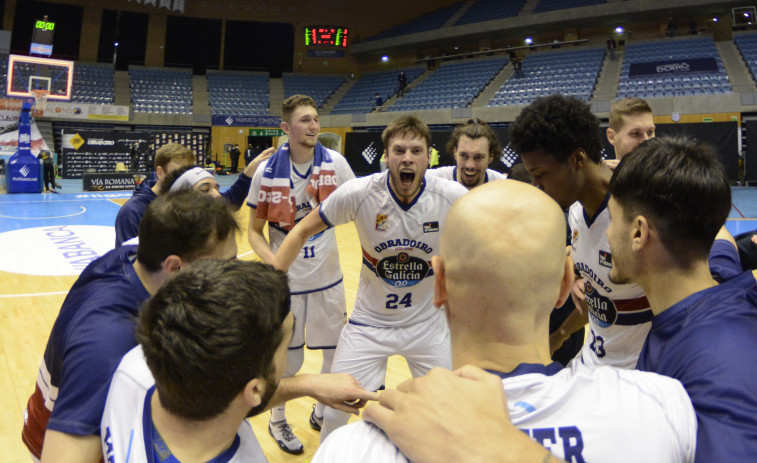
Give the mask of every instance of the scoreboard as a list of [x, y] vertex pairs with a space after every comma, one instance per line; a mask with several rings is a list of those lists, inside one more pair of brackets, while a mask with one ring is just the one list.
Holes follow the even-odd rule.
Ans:
[[305, 28], [305, 46], [312, 46], [321, 45], [332, 46], [342, 48], [346, 48], [348, 44], [348, 39], [349, 29], [344, 27], [334, 26], [310, 26]]

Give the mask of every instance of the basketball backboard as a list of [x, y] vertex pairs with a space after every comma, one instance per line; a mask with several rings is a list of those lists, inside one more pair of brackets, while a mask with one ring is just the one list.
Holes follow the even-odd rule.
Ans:
[[73, 76], [73, 62], [71, 61], [10, 54], [8, 60], [8, 75], [6, 88], [8, 96], [19, 97], [33, 97], [32, 90], [49, 90], [47, 99], [54, 100], [70, 100]]

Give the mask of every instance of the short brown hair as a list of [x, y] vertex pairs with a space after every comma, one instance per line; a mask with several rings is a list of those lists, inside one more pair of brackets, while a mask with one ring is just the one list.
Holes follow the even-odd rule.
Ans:
[[493, 158], [501, 155], [501, 147], [495, 133], [487, 123], [479, 119], [475, 118], [467, 121], [465, 124], [457, 126], [454, 130], [446, 146], [446, 151], [452, 157], [460, 139], [464, 135], [473, 140], [484, 137], [487, 139], [489, 147], [489, 157]]
[[156, 153], [154, 164], [155, 170], [159, 165], [164, 171], [168, 163], [174, 160], [185, 161], [187, 164], [196, 165], [196, 158], [194, 153], [188, 148], [178, 143], [168, 143], [159, 149], [158, 149]]
[[382, 141], [386, 150], [389, 150], [389, 142], [392, 137], [411, 135], [415, 137], [419, 137], [425, 139], [427, 148], [431, 146], [431, 136], [430, 131], [427, 125], [415, 116], [409, 115], [396, 119], [390, 123], [382, 133]]
[[631, 98], [625, 98], [618, 100], [611, 106], [609, 120], [610, 129], [611, 128], [616, 131], [620, 130], [623, 124], [623, 117], [637, 114], [652, 113], [652, 109], [646, 101], [637, 97], [633, 97]]
[[284, 100], [282, 107], [282, 120], [290, 123], [292, 115], [297, 108], [301, 106], [310, 106], [317, 110], [318, 110], [316, 103], [310, 96], [300, 94], [296, 94]]
[[228, 205], [223, 198], [218, 198], [192, 190], [185, 190], [173, 193], [162, 194], [150, 203], [139, 225], [139, 245], [137, 251], [137, 260], [151, 272], [159, 271], [164, 260], [171, 255], [177, 255], [187, 262], [213, 252], [212, 246], [208, 246], [209, 240], [214, 245], [222, 242], [239, 231], [239, 227]]

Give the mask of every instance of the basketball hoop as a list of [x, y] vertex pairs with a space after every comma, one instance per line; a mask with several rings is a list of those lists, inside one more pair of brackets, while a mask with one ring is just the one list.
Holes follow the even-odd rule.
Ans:
[[46, 107], [46, 103], [49, 92], [48, 90], [40, 89], [33, 89], [29, 91], [33, 94], [33, 96], [35, 101], [34, 108], [35, 113], [41, 114], [45, 111]]

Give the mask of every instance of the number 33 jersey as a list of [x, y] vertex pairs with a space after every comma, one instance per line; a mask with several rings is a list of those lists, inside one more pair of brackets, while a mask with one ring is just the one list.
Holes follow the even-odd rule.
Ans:
[[356, 301], [351, 321], [369, 326], [386, 327], [408, 326], [428, 319], [437, 310], [433, 306], [433, 272], [430, 258], [438, 252], [440, 236], [448, 211], [455, 200], [468, 191], [458, 183], [426, 175], [418, 195], [409, 205], [402, 204], [389, 187], [389, 171], [349, 181], [329, 196], [320, 206], [321, 217], [330, 227], [354, 221], [359, 236], [363, 259]]
[[575, 268], [584, 279], [586, 300], [588, 306], [590, 331], [579, 355], [581, 360], [589, 366], [608, 365], [629, 369], [634, 368], [649, 331], [653, 314], [648, 302], [641, 288], [635, 284], [615, 284], [608, 279], [612, 264], [612, 257], [606, 233], [610, 223], [610, 214], [607, 208], [608, 195], [592, 219], [588, 217], [582, 205], [577, 202], [571, 206], [569, 214], [572, 254]]

